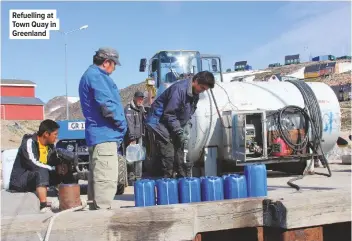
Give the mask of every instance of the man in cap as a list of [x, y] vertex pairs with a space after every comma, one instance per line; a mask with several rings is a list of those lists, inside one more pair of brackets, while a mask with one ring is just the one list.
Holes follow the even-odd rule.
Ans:
[[[125, 110], [125, 114], [128, 126], [127, 133], [125, 137], [125, 143], [126, 147], [131, 144], [142, 144], [142, 139], [144, 135], [144, 124], [145, 116], [146, 112], [143, 105], [144, 99], [144, 94], [140, 91], [135, 91], [134, 97], [132, 101], [126, 105]], [[129, 176], [130, 181], [132, 181], [141, 178], [142, 174], [142, 161], [137, 161], [139, 162], [135, 162]]]
[[117, 189], [118, 173], [118, 159], [117, 150], [122, 142], [127, 129], [127, 125], [121, 100], [118, 88], [110, 76], [115, 69], [116, 65], [120, 66], [119, 55], [117, 51], [111, 48], [100, 48], [93, 57], [93, 63], [85, 72], [80, 80], [79, 89], [80, 101], [83, 114], [85, 118], [85, 134], [87, 145], [89, 146], [90, 162], [90, 170], [88, 180], [88, 199], [95, 202], [90, 205], [91, 209], [104, 208], [108, 209], [111, 208], [111, 203], [114, 198]]

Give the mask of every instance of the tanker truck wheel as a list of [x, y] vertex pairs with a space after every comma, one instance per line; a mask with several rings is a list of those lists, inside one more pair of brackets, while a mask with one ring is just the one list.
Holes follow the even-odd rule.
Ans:
[[121, 195], [124, 193], [125, 189], [126, 186], [127, 188], [127, 163], [125, 157], [121, 156], [123, 155], [118, 155], [118, 182], [117, 186], [116, 195]]

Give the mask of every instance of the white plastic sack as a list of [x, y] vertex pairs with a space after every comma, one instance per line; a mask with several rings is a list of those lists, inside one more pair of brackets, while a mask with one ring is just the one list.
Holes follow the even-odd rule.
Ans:
[[131, 162], [141, 161], [145, 160], [146, 152], [145, 147], [144, 147], [140, 144], [130, 144], [126, 149], [126, 158], [128, 162], [133, 163]]
[[13, 167], [16, 157], [18, 150], [18, 148], [14, 149], [3, 150], [1, 160], [2, 162], [2, 174], [3, 188], [7, 190], [9, 187], [10, 178]]

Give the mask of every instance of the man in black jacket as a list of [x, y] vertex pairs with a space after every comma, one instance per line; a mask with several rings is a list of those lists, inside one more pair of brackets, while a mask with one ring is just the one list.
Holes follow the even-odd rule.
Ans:
[[[145, 116], [146, 112], [143, 106], [144, 96], [143, 92], [138, 91], [134, 93], [134, 97], [132, 101], [126, 105], [125, 110], [125, 114], [128, 126], [127, 132], [125, 136], [125, 145], [126, 149], [130, 144], [142, 144], [142, 140], [144, 135], [144, 124]], [[134, 163], [131, 171], [129, 175], [130, 182], [136, 179], [141, 178], [142, 174], [142, 162], [140, 161]]]
[[13, 191], [22, 192], [32, 192], [36, 191], [40, 202], [40, 209], [47, 207], [47, 187], [50, 186], [56, 185], [62, 182], [67, 183], [73, 182], [73, 174], [68, 172], [68, 166], [65, 164], [61, 164], [58, 160], [54, 144], [57, 138], [59, 126], [55, 121], [49, 120], [45, 120], [40, 124], [38, 133], [24, 135], [15, 160], [10, 179], [9, 189]]
[[187, 160], [187, 153], [184, 151], [188, 149], [188, 141], [190, 137], [191, 125], [191, 116], [195, 113], [201, 92], [214, 88], [215, 82], [215, 76], [210, 72], [206, 71], [202, 71], [191, 77], [187, 77], [187, 79], [179, 80], [163, 91], [153, 103], [149, 114], [146, 121], [146, 126], [155, 136], [156, 151], [160, 161], [159, 168], [155, 168], [153, 176], [162, 176], [166, 178], [175, 177], [187, 177], [191, 176], [192, 172], [193, 163]]
[[128, 128], [125, 138], [126, 136], [126, 145], [133, 144], [137, 144], [141, 141], [140, 140], [144, 133], [144, 128], [143, 124], [146, 112], [143, 106], [144, 96], [143, 92], [138, 91], [134, 93], [134, 97], [132, 101], [126, 105], [125, 110], [125, 114], [128, 126]]

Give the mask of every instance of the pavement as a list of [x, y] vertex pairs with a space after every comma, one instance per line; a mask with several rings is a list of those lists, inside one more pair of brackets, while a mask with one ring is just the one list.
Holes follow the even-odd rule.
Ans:
[[[344, 165], [340, 163], [332, 163], [330, 166], [332, 172], [332, 176], [328, 177], [315, 174], [316, 175], [306, 175], [303, 179], [293, 182], [302, 188], [298, 191], [287, 184], [288, 181], [296, 176], [290, 176], [284, 173], [269, 171], [267, 173], [267, 177], [268, 197], [273, 199], [290, 198], [295, 196], [295, 194], [304, 193], [307, 195], [313, 195], [317, 192], [323, 192], [336, 191], [344, 195], [351, 195], [351, 165]], [[9, 193], [3, 189], [1, 192], [1, 201], [2, 216], [14, 216], [32, 213], [39, 213], [39, 202], [34, 193], [16, 194]], [[125, 189], [125, 194], [115, 196], [112, 206], [113, 209], [126, 208], [132, 208], [135, 206], [134, 199], [134, 190], [133, 186], [130, 186]], [[53, 206], [58, 206], [58, 197], [49, 193], [48, 201], [56, 204]], [[320, 167], [315, 169], [315, 172], [328, 173], [327, 168]], [[81, 200], [87, 200], [87, 195], [81, 195]], [[83, 191], [86, 184], [82, 183]], [[52, 212], [50, 209], [48, 212]], [[58, 210], [54, 210], [55, 213]]]

